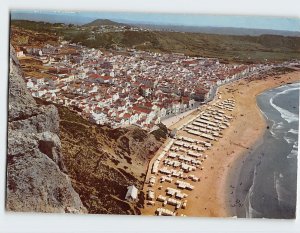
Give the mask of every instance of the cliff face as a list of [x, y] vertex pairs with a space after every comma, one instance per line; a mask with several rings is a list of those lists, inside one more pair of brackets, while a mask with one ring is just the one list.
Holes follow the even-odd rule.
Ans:
[[7, 163], [7, 191], [6, 208], [8, 211], [55, 212], [61, 212], [82, 213], [87, 212], [80, 199], [78, 194], [74, 191], [69, 177], [65, 174], [66, 170], [63, 162], [61, 150], [61, 143], [58, 136], [59, 132], [59, 118], [57, 110], [53, 105], [43, 106], [38, 105], [26, 89], [26, 85], [22, 78], [20, 68], [12, 46], [11, 49], [11, 63], [9, 79], [9, 98], [8, 121], [8, 140]]
[[82, 201], [90, 213], [99, 214], [140, 214], [138, 207], [142, 207], [143, 199], [141, 194], [139, 198], [139, 203], [135, 205], [124, 200], [128, 185], [134, 184], [138, 189], [142, 188], [149, 161], [155, 152], [161, 145], [165, 139], [167, 131], [159, 134], [150, 134], [136, 126], [114, 129], [104, 126], [95, 125], [81, 117], [77, 114], [64, 107], [58, 106], [60, 118], [60, 130], [62, 146], [62, 151], [64, 155], [64, 161], [72, 181], [73, 187], [79, 194]]

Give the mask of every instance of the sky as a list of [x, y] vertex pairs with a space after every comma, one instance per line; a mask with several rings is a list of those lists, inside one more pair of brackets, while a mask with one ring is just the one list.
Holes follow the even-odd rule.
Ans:
[[206, 27], [230, 27], [241, 28], [264, 29], [279, 30], [296, 31], [300, 31], [300, 18], [268, 16], [222, 15], [194, 14], [166, 13], [119, 12], [108, 12], [68, 11], [52, 11], [18, 10], [13, 10], [11, 13], [11, 19], [23, 19], [43, 21], [82, 24], [90, 22], [96, 19], [110, 19], [118, 22], [129, 23], [144, 24], [167, 25], [193, 26]]

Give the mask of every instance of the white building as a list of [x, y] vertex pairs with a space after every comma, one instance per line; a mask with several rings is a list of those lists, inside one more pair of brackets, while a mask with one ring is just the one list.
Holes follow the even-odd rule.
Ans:
[[126, 194], [125, 199], [129, 201], [136, 201], [138, 197], [138, 189], [133, 185], [132, 185], [127, 188], [128, 190]]

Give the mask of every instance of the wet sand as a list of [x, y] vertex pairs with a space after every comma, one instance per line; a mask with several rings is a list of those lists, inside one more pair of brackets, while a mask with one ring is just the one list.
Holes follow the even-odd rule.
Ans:
[[223, 99], [232, 98], [236, 99], [236, 106], [232, 113], [233, 119], [229, 128], [224, 131], [223, 136], [218, 142], [216, 142], [211, 150], [206, 153], [210, 156], [204, 164], [205, 169], [199, 172], [199, 176], [203, 179], [195, 187], [195, 189], [188, 198], [189, 205], [185, 213], [188, 216], [230, 217], [235, 215], [231, 207], [231, 202], [233, 191], [233, 187], [237, 182], [240, 167], [235, 165], [243, 162], [243, 160], [250, 150], [254, 148], [256, 144], [259, 144], [267, 126], [262, 114], [259, 109], [256, 102], [256, 96], [266, 90], [291, 82], [299, 81], [300, 71], [295, 72], [279, 76], [281, 78], [268, 77], [264, 80], [257, 80], [249, 83], [243, 80], [234, 83], [220, 88], [219, 93], [221, 92]]

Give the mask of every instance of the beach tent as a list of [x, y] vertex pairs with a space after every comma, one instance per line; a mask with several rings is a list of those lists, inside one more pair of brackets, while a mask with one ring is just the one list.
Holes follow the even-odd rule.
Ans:
[[137, 199], [138, 194], [138, 190], [134, 185], [130, 185], [132, 186], [127, 187], [128, 190], [126, 194], [125, 199], [129, 201], [136, 201]]

